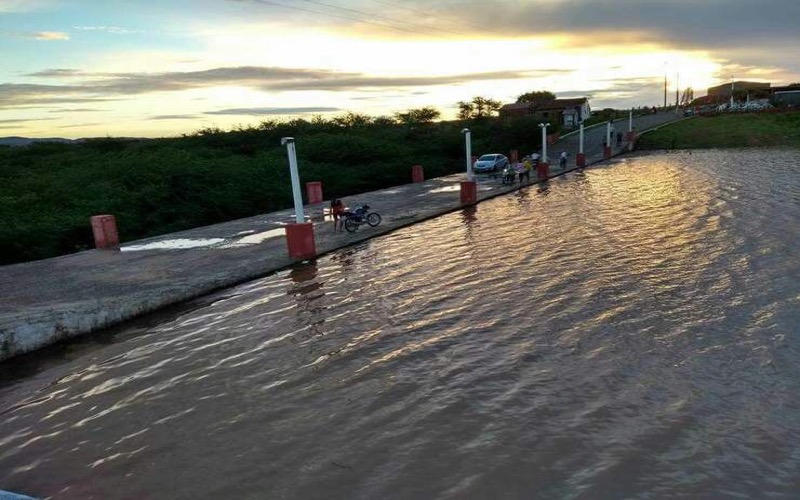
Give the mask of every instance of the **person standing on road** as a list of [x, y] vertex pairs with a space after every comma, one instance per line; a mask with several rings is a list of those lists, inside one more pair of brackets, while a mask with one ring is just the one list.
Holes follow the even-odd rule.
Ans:
[[523, 182], [524, 176], [525, 178], [528, 173], [528, 171], [526, 167], [525, 162], [521, 163], [517, 163], [515, 166], [515, 172], [517, 173], [519, 182], [521, 185]]
[[343, 225], [344, 221], [343, 216], [345, 209], [343, 202], [339, 199], [332, 199], [331, 204], [330, 210], [333, 218], [334, 224], [334, 232], [343, 231]]
[[560, 155], [559, 163], [561, 170], [566, 169], [567, 165], [567, 160], [568, 154], [566, 151], [562, 151]]

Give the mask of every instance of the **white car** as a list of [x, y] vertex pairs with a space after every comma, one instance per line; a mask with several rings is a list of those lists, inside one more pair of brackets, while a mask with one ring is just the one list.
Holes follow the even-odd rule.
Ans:
[[508, 158], [501, 154], [485, 154], [478, 158], [472, 167], [475, 172], [493, 172], [504, 169], [508, 164]]

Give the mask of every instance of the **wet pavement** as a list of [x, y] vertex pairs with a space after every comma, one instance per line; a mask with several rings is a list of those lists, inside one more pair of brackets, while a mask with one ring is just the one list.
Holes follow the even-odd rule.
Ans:
[[[92, 250], [45, 260], [0, 267], [0, 360], [37, 349], [66, 338], [105, 328], [158, 309], [263, 276], [291, 265], [283, 229], [295, 220], [294, 210], [290, 209], [125, 243], [119, 251]], [[348, 208], [364, 202], [384, 218], [379, 226], [372, 228], [364, 225], [354, 233], [335, 232], [327, 214], [328, 202], [305, 206], [306, 216], [313, 222], [317, 249], [319, 255], [446, 213], [461, 209], [459, 187], [464, 174], [448, 176], [343, 198]], [[484, 174], [477, 176], [479, 201], [519, 189], [520, 185], [504, 186], [499, 175]], [[589, 164], [602, 160], [602, 140], [606, 127], [600, 126], [586, 130], [586, 155]], [[549, 147], [554, 160], [563, 149], [570, 154], [569, 166], [563, 171], [551, 166], [551, 177], [574, 169], [578, 135], [574, 134]], [[635, 128], [641, 131], [678, 119], [673, 113], [663, 113], [635, 118]], [[615, 145], [614, 155], [623, 153], [629, 146], [625, 142]], [[627, 118], [614, 125], [627, 132]]]

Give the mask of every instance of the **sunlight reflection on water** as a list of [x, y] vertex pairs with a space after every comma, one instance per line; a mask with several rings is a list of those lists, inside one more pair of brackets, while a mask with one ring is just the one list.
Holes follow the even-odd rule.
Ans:
[[198, 498], [218, 490], [237, 497], [318, 498], [644, 498], [791, 497], [796, 493], [800, 418], [798, 343], [792, 334], [800, 320], [799, 183], [796, 150], [648, 154], [562, 177], [355, 246], [198, 301], [195, 307], [97, 345], [41, 374], [1, 388], [0, 397], [9, 404], [0, 427], [0, 484], [22, 491], [61, 498], [149, 497]]

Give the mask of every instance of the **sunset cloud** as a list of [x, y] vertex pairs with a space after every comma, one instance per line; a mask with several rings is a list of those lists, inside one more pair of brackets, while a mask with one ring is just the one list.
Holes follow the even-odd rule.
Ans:
[[[57, 120], [34, 127], [45, 137], [58, 126], [69, 127], [73, 136], [116, 133], [133, 136], [180, 132], [179, 125], [213, 118], [216, 126], [235, 126], [251, 117], [349, 111], [383, 116], [415, 107], [433, 106], [443, 111], [444, 119], [453, 118], [455, 103], [480, 95], [507, 102], [530, 90], [551, 90], [559, 96], [591, 96], [593, 108], [653, 105], [662, 102], [665, 75], [671, 97], [677, 87], [692, 86], [699, 96], [708, 87], [734, 78], [767, 81], [777, 85], [800, 80], [800, 51], [796, 50], [800, 4], [797, 0], [673, 0], [439, 0], [193, 0], [189, 10], [185, 1], [127, 2], [124, 10], [115, 2], [36, 0], [0, 0], [0, 11], [10, 28], [3, 32], [4, 64], [0, 71], [0, 119], [14, 120], [46, 112]], [[80, 121], [93, 111], [103, 112], [92, 123]]]
[[49, 41], [65, 41], [70, 39], [69, 33], [59, 32], [44, 31], [42, 32], [38, 32], [31, 35], [38, 40]]
[[80, 31], [98, 32], [102, 32], [120, 35], [138, 34], [146, 32], [143, 30], [126, 28], [114, 26], [75, 26], [73, 29]]
[[243, 108], [227, 109], [216, 111], [206, 112], [207, 115], [233, 115], [246, 116], [277, 115], [289, 115], [302, 114], [325, 113], [343, 111], [339, 108], [331, 107], [295, 107], [293, 108]]
[[31, 74], [31, 76], [51, 78], [81, 76], [86, 80], [70, 85], [0, 84], [0, 109], [10, 107], [43, 103], [53, 103], [55, 98], [61, 102], [86, 102], [107, 100], [109, 96], [120, 97], [159, 92], [176, 92], [194, 89], [223, 86], [239, 86], [267, 92], [296, 91], [325, 91], [342, 92], [363, 89], [389, 89], [463, 84], [467, 82], [504, 80], [529, 78], [534, 75], [557, 74], [563, 70], [516, 71], [411, 77], [377, 77], [351, 72], [337, 72], [325, 70], [296, 68], [246, 67], [232, 67], [190, 72], [109, 74], [105, 73], [93, 74], [66, 69], [52, 69]]

